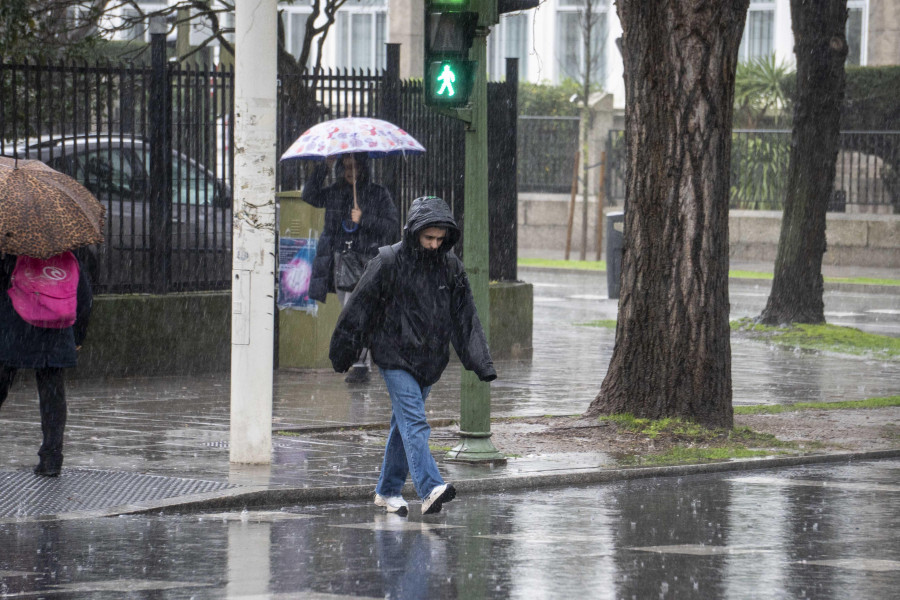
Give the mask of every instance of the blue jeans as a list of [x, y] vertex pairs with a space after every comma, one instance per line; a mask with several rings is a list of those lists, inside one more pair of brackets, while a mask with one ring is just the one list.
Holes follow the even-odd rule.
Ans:
[[408, 473], [411, 474], [418, 496], [423, 499], [436, 487], [444, 483], [428, 445], [431, 430], [427, 422], [424, 407], [425, 400], [430, 392], [431, 386], [421, 387], [410, 374], [402, 370], [381, 370], [391, 399], [392, 409], [391, 423], [380, 476], [376, 489], [377, 493], [383, 496], [395, 496], [400, 494]]

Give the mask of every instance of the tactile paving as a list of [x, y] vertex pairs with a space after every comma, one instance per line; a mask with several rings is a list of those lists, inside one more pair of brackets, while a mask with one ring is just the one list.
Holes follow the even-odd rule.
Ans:
[[212, 492], [238, 487], [230, 483], [150, 475], [125, 472], [64, 468], [61, 476], [57, 478], [36, 477], [30, 470], [0, 471], [0, 518], [19, 518], [106, 509], [139, 502], [149, 502], [182, 496]]

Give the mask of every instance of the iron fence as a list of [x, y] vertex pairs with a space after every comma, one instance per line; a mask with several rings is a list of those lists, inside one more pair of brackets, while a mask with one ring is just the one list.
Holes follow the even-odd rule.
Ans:
[[518, 121], [518, 191], [529, 192], [566, 193], [571, 190], [573, 167], [578, 146], [580, 118], [576, 117], [519, 116]]
[[0, 65], [0, 155], [38, 159], [76, 178], [97, 196], [106, 208], [105, 243], [84, 256], [98, 292], [158, 292], [224, 288], [230, 286], [230, 276], [221, 277], [231, 263], [231, 160], [227, 124], [233, 120], [233, 73], [200, 65], [163, 62], [159, 65], [53, 64]]
[[[83, 182], [106, 207], [105, 244], [85, 254], [97, 293], [155, 292], [227, 289], [231, 284], [234, 77], [231, 71], [159, 60], [149, 65], [13, 65], [0, 63], [0, 155], [39, 159]], [[421, 82], [399, 80], [399, 46], [389, 47], [389, 70], [376, 72], [324, 71], [304, 74], [300, 89], [315, 91], [306, 111], [285, 111], [285, 105], [297, 100], [297, 89], [279, 85], [277, 148], [284, 151], [301, 132], [318, 121], [346, 116], [373, 116], [390, 120], [407, 130], [429, 150], [424, 156], [392, 157], [373, 161], [374, 177], [388, 187], [405, 217], [411, 199], [423, 195], [438, 195], [447, 200], [462, 225], [465, 123], [432, 111], [424, 105]], [[491, 183], [500, 185], [505, 211], [515, 215], [515, 154], [510, 159], [494, 160]], [[278, 164], [277, 181], [280, 190], [301, 189], [308, 167], [302, 160]], [[515, 101], [509, 101], [509, 90], [516, 85], [492, 83], [488, 86], [489, 104], [499, 116], [514, 115]], [[515, 137], [505, 133], [491, 141], [491, 157], [506, 156], [515, 146]], [[301, 113], [309, 122], [289, 116]], [[511, 165], [512, 173], [503, 170], [502, 165]], [[514, 255], [510, 272], [515, 273]]]
[[[840, 147], [836, 163], [834, 190], [828, 201], [828, 212], [876, 213], [889, 214], [900, 213], [900, 131], [845, 131], [840, 133]], [[734, 130], [733, 134], [730, 182], [730, 209], [782, 210], [786, 193], [791, 145], [791, 130]], [[620, 130], [610, 131], [607, 141], [608, 173], [606, 184], [606, 197], [621, 203], [625, 195], [625, 179], [624, 132]]]

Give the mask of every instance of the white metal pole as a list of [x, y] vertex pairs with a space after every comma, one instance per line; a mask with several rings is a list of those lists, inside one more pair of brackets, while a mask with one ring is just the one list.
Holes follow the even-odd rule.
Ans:
[[233, 238], [230, 460], [234, 463], [266, 464], [271, 462], [272, 449], [271, 430], [272, 423], [275, 251], [275, 211], [277, 32], [277, 0], [240, 0], [235, 3], [235, 56], [234, 203]]

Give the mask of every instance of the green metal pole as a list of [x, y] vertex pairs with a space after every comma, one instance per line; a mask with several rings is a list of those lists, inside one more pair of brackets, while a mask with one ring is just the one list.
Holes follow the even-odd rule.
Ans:
[[[478, 62], [472, 96], [472, 119], [467, 128], [465, 140], [464, 226], [463, 255], [476, 306], [485, 334], [489, 338], [490, 327], [489, 306], [489, 256], [487, 154], [487, 95], [486, 72], [486, 38], [490, 29], [479, 25], [470, 52], [470, 59]], [[474, 373], [463, 369], [461, 389], [460, 443], [448, 453], [446, 459], [452, 461], [503, 464], [507, 459], [495, 448], [490, 439], [490, 385], [480, 381]]]

